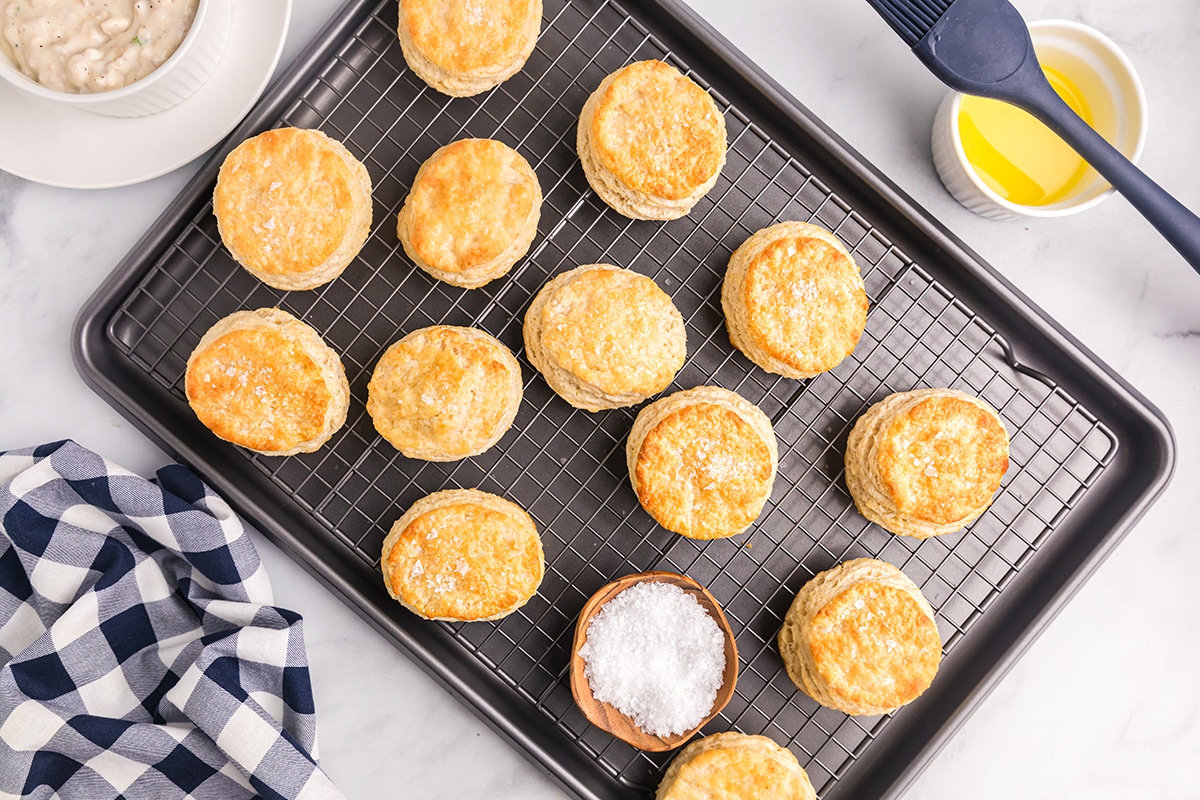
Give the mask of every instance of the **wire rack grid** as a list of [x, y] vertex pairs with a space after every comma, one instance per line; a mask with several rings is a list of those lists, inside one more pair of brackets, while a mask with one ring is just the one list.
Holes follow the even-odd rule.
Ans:
[[[934, 609], [949, 654], [1098, 478], [1115, 453], [1116, 439], [1094, 416], [1054, 385], [1020, 372], [1002, 338], [980, 317], [896, 247], [727, 99], [713, 92], [726, 117], [731, 148], [720, 181], [686, 218], [665, 224], [627, 221], [589, 191], [574, 151], [575, 122], [588, 93], [610, 72], [634, 60], [659, 57], [708, 85], [624, 8], [608, 0], [546, 0], [543, 34], [523, 72], [481, 97], [450, 100], [425, 87], [405, 66], [395, 36], [395, 2], [383, 0], [275, 124], [323, 129], [365, 162], [372, 177], [375, 227], [361, 254], [341, 278], [315, 291], [283, 294], [250, 278], [224, 251], [207, 203], [122, 303], [107, 330], [118, 349], [182, 403], [185, 360], [208, 326], [236, 309], [283, 306], [318, 329], [344, 360], [354, 400], [346, 426], [319, 452], [277, 460], [245, 453], [248, 462], [316, 520], [332, 540], [376, 566], [385, 532], [408, 505], [429, 492], [463, 485], [503, 494], [531, 511], [543, 536], [548, 571], [536, 598], [499, 623], [442, 624], [462, 647], [462, 657], [478, 659], [617, 782], [633, 790], [651, 790], [671, 754], [644, 754], [589, 725], [574, 705], [565, 675], [577, 612], [595, 590], [619, 575], [655, 568], [686, 573], [710, 588], [736, 630], [742, 670], [734, 699], [706, 729], [765, 734], [793, 750], [822, 794], [843, 778], [892, 717], [855, 718], [821, 707], [790, 684], [773, 643], [794, 593], [814, 574], [848, 558], [867, 556], [889, 560], [917, 582]], [[771, 501], [748, 535], [700, 544], [660, 529], [639, 507], [627, 481], [623, 444], [637, 409], [591, 414], [570, 408], [523, 362], [526, 395], [512, 430], [490, 452], [461, 462], [441, 464], [406, 460], [377, 435], [363, 406], [372, 366], [390, 343], [416, 328], [439, 323], [480, 326], [520, 354], [523, 313], [543, 282], [567, 268], [600, 261], [648, 274], [673, 298], [687, 322], [689, 358], [671, 390], [712, 383], [733, 389], [760, 406], [772, 420], [780, 447], [779, 475]], [[1011, 436], [1011, 467], [991, 509], [965, 532], [922, 542], [889, 534], [856, 514], [841, 477], [845, 439], [855, 418], [886, 394], [923, 386], [949, 386], [977, 394], [999, 409]], [[720, 283], [730, 252], [761, 226], [788, 219], [813, 221], [837, 233], [862, 268], [871, 303], [867, 329], [854, 354], [831, 372], [804, 383], [765, 374], [729, 346], [719, 302]], [[504, 279], [477, 291], [459, 290], [433, 280], [407, 262], [394, 233], [396, 215], [420, 163], [441, 145], [468, 136], [498, 138], [524, 153], [537, 172], [545, 200], [535, 249]]]

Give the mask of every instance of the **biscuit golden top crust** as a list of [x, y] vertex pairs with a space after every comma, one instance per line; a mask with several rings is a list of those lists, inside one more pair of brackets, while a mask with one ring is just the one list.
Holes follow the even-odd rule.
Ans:
[[505, 66], [520, 55], [526, 43], [530, 15], [540, 14], [540, 5], [532, 0], [401, 0], [401, 25], [405, 25], [415, 47], [430, 61], [445, 70], [458, 73]]
[[990, 503], [1008, 466], [1008, 436], [994, 414], [980, 405], [958, 397], [934, 396], [922, 401], [897, 419], [881, 434], [878, 460], [881, 478], [900, 513], [937, 524], [953, 522]]
[[410, 244], [418, 257], [433, 268], [450, 273], [460, 273], [493, 261], [508, 249], [529, 220], [540, 193], [535, 173], [522, 156], [501, 142], [487, 139], [468, 139], [455, 142], [436, 151], [421, 167], [405, 205], [411, 218]]
[[634, 393], [649, 395], [664, 390], [686, 359], [686, 336], [683, 319], [668, 295], [649, 278], [627, 270], [599, 268], [583, 272], [549, 298], [542, 312], [542, 346], [558, 365], [583, 381], [608, 394], [619, 395]]
[[896, 708], [918, 697], [932, 682], [941, 660], [941, 641], [935, 623], [912, 595], [900, 588], [871, 581], [862, 581], [841, 592], [817, 612], [811, 623], [809, 642], [816, 671], [826, 682], [830, 692], [855, 705]]
[[519, 606], [535, 593], [542, 577], [543, 565], [540, 542], [532, 520], [515, 505], [511, 511], [466, 500], [436, 508], [418, 516], [402, 530], [385, 556], [389, 586], [394, 597], [427, 618], [469, 621], [486, 619]]
[[436, 452], [439, 460], [462, 458], [477, 452], [480, 445], [492, 439], [502, 425], [506, 427], [514, 399], [519, 403], [521, 388], [520, 367], [504, 345], [481, 331], [450, 326], [436, 326], [412, 332], [388, 348], [378, 363], [369, 382], [367, 409], [378, 432], [407, 456], [422, 458]]
[[815, 794], [805, 772], [791, 753], [765, 737], [729, 732], [707, 737], [691, 744], [677, 756], [658, 791], [655, 800], [775, 800], [815, 800]]
[[596, 107], [591, 122], [591, 143], [598, 161], [628, 188], [668, 200], [686, 199], [717, 174], [724, 162], [726, 146], [725, 121], [712, 97], [693, 81], [671, 66], [659, 61], [649, 60], [628, 65], [614, 74]]
[[352, 206], [355, 185], [359, 182], [332, 141], [318, 131], [294, 128], [270, 130], [243, 142], [227, 156], [220, 169], [213, 201], [222, 239], [241, 264], [264, 273], [282, 275], [307, 272], [323, 264], [343, 242], [350, 220], [344, 211]]
[[220, 438], [257, 451], [286, 451], [310, 440], [322, 432], [331, 398], [321, 369], [299, 344], [273, 329], [240, 329], [224, 335], [189, 360], [185, 386], [188, 400], [201, 422]]
[[868, 300], [858, 268], [847, 254], [827, 241], [809, 236], [786, 236], [768, 245], [748, 264], [743, 290], [749, 331], [758, 347], [777, 359], [801, 372], [820, 372], [838, 363], [853, 351], [866, 324]]
[[636, 465], [636, 487], [640, 502], [664, 527], [692, 538], [705, 539], [723, 537], [745, 529], [755, 520], [774, 480], [771, 453], [758, 431], [734, 411], [710, 403], [697, 403], [672, 412], [646, 434], [638, 453]]

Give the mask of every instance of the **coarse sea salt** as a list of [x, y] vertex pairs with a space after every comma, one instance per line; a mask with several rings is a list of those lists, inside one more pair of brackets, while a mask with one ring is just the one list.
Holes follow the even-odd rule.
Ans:
[[656, 736], [672, 736], [696, 728], [711, 711], [723, 679], [726, 664], [724, 636], [716, 622], [693, 597], [674, 584], [650, 581], [635, 584], [605, 603], [586, 629], [586, 641], [578, 653], [585, 663], [585, 674], [594, 697], [628, 715], [641, 730]]

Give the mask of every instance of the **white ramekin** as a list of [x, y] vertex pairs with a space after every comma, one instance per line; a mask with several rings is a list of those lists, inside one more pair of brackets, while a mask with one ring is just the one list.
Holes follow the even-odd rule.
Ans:
[[[1131, 161], [1137, 162], [1146, 139], [1147, 117], [1146, 101], [1142, 86], [1130, 61], [1108, 37], [1081, 23], [1063, 20], [1044, 20], [1028, 24], [1032, 40], [1040, 61], [1057, 69], [1077, 85], [1088, 101], [1094, 116], [1094, 128]], [[1080, 212], [1097, 205], [1114, 191], [1096, 171], [1090, 169], [1072, 195], [1056, 203], [1038, 206], [1016, 204], [1000, 196], [983, 182], [966, 158], [957, 124], [962, 95], [951, 90], [939, 105], [933, 125], [932, 144], [934, 164], [943, 183], [958, 202], [975, 213], [991, 219], [1010, 220], [1032, 217], [1047, 218], [1064, 216]]]
[[0, 77], [25, 92], [47, 102], [75, 107], [103, 115], [122, 117], [143, 116], [164, 110], [181, 102], [202, 86], [218, 65], [228, 40], [232, 17], [231, 0], [199, 0], [195, 17], [187, 34], [177, 50], [160, 66], [148, 75], [122, 88], [100, 93], [69, 93], [46, 88], [25, 76], [6, 58], [0, 55]]

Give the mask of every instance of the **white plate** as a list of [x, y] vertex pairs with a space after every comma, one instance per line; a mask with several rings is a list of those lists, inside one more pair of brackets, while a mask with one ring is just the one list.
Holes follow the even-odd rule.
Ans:
[[292, 0], [241, 0], [233, 3], [232, 27], [225, 51], [214, 73], [196, 93], [176, 106], [156, 114], [134, 118], [107, 117], [79, 109], [46, 104], [6, 83], [0, 83], [0, 170], [43, 184], [69, 188], [107, 188], [134, 184], [165, 174], [204, 153], [237, 125], [261, 95], [279, 60], [290, 20]]

